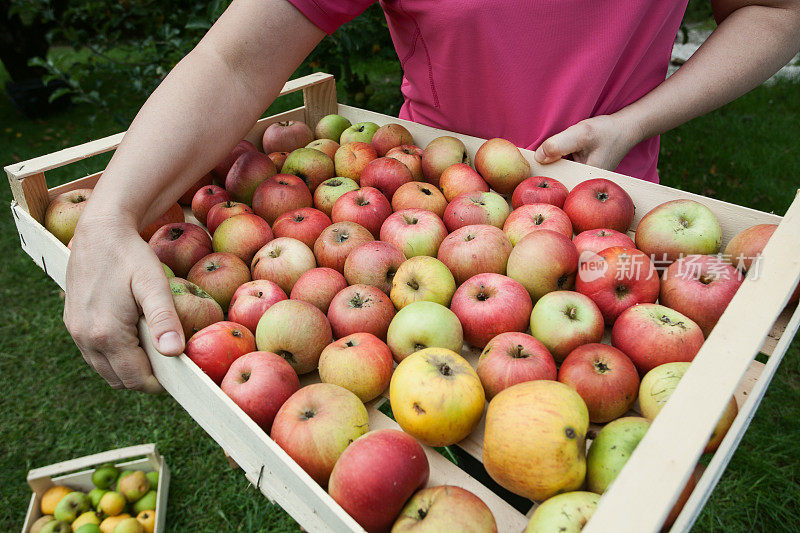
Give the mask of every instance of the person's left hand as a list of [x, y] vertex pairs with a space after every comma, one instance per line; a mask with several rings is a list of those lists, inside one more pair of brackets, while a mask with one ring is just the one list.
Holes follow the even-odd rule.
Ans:
[[535, 154], [536, 161], [543, 164], [551, 163], [571, 154], [574, 161], [609, 170], [614, 170], [631, 148], [641, 140], [636, 137], [635, 129], [615, 115], [600, 115], [582, 121], [547, 139], [536, 149]]

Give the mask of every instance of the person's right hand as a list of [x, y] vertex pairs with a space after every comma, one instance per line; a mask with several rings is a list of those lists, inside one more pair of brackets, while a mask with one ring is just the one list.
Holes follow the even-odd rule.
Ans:
[[153, 344], [163, 355], [179, 355], [183, 351], [185, 342], [182, 327], [175, 311], [170, 289], [162, 266], [150, 247], [139, 235], [133, 224], [120, 224], [120, 219], [94, 218], [82, 217], [76, 229], [67, 270], [64, 322], [86, 361], [114, 388], [128, 388], [153, 393], [163, 390], [152, 373], [148, 357], [139, 345], [138, 332], [138, 321], [141, 314], [145, 315]]

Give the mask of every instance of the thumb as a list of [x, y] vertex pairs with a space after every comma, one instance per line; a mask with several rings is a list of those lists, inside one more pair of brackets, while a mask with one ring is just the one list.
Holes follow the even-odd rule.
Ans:
[[132, 289], [133, 295], [141, 309], [150, 331], [151, 339], [158, 351], [164, 355], [179, 355], [184, 351], [185, 343], [183, 328], [176, 312], [169, 284], [160, 263], [156, 263], [159, 268], [142, 268], [137, 271], [132, 280]]
[[539, 146], [535, 152], [535, 158], [538, 163], [545, 164], [554, 162], [565, 156], [579, 151], [583, 148], [581, 140], [582, 136], [579, 131], [578, 125], [573, 125], [565, 130], [547, 139]]

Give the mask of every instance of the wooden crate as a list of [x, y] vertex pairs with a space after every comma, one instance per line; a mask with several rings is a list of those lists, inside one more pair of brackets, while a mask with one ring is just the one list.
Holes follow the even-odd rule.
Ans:
[[21, 533], [27, 533], [35, 521], [42, 516], [41, 510], [41, 498], [45, 491], [55, 485], [64, 485], [74, 489], [87, 492], [94, 488], [91, 477], [96, 467], [108, 463], [114, 464], [121, 470], [140, 470], [146, 472], [155, 471], [159, 473], [155, 522], [155, 533], [163, 533], [165, 527], [170, 470], [154, 444], [145, 444], [107, 451], [46, 466], [28, 471], [27, 481], [33, 492]]
[[[697, 463], [703, 448], [732, 393], [736, 395], [740, 413], [671, 530], [687, 531], [698, 515], [735, 450], [800, 323], [800, 315], [795, 306], [783, 309], [800, 276], [800, 200], [795, 199], [785, 218], [564, 160], [543, 167], [535, 162], [532, 151], [521, 150], [531, 164], [532, 172], [557, 178], [570, 188], [587, 179], [601, 177], [617, 182], [632, 196], [636, 206], [635, 226], [644, 214], [664, 201], [682, 198], [694, 199], [709, 207], [721, 221], [724, 243], [741, 230], [759, 223], [780, 224], [764, 252], [758, 278], [747, 278], [666, 405], [611, 488], [602, 497], [601, 504], [584, 530], [591, 532], [657, 532]], [[185, 355], [170, 358], [161, 356], [150, 343], [146, 325], [142, 319], [139, 325], [141, 343], [161, 384], [229, 455], [243, 470], [245, 475], [266, 497], [277, 502], [308, 531], [363, 531], [358, 524], [200, 370]], [[41, 226], [48, 200], [68, 190], [95, 186], [99, 172], [48, 191], [44, 172], [118, 147], [123, 133], [6, 167], [15, 199], [11, 206], [23, 248], [63, 289], [69, 252], [65, 246]], [[288, 82], [280, 95], [303, 90], [304, 106], [257, 121], [246, 138], [260, 147], [262, 134], [269, 123], [300, 118], [313, 128], [321, 116], [336, 112], [353, 121], [400, 122], [413, 133], [417, 145], [423, 146], [436, 137], [447, 134], [462, 139], [472, 156], [485, 140], [449, 132], [337, 103], [333, 76], [317, 73]], [[431, 474], [429, 485], [454, 484], [471, 490], [491, 507], [501, 532], [522, 531], [536, 503], [515, 498], [475, 479], [483, 467], [461, 469], [428, 447]], [[483, 424], [458, 446], [469, 456], [481, 461]], [[371, 430], [398, 426], [379, 410], [383, 398], [369, 404]], [[753, 360], [760, 351], [770, 356], [766, 365]], [[463, 353], [474, 365], [477, 354], [467, 350]], [[303, 377], [304, 384], [319, 379], [316, 373]]]

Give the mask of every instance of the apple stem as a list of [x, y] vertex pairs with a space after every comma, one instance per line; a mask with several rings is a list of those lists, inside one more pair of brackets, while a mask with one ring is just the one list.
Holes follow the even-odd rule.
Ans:
[[451, 371], [450, 367], [446, 363], [442, 363], [439, 367], [439, 370], [442, 375], [447, 376], [451, 375]]
[[408, 282], [407, 281], [407, 285], [414, 290], [419, 290], [419, 285], [417, 281], [416, 280], [412, 280]]
[[425, 519], [425, 518], [427, 515], [427, 511], [423, 509], [419, 509], [418, 512], [418, 519], [421, 520]]

